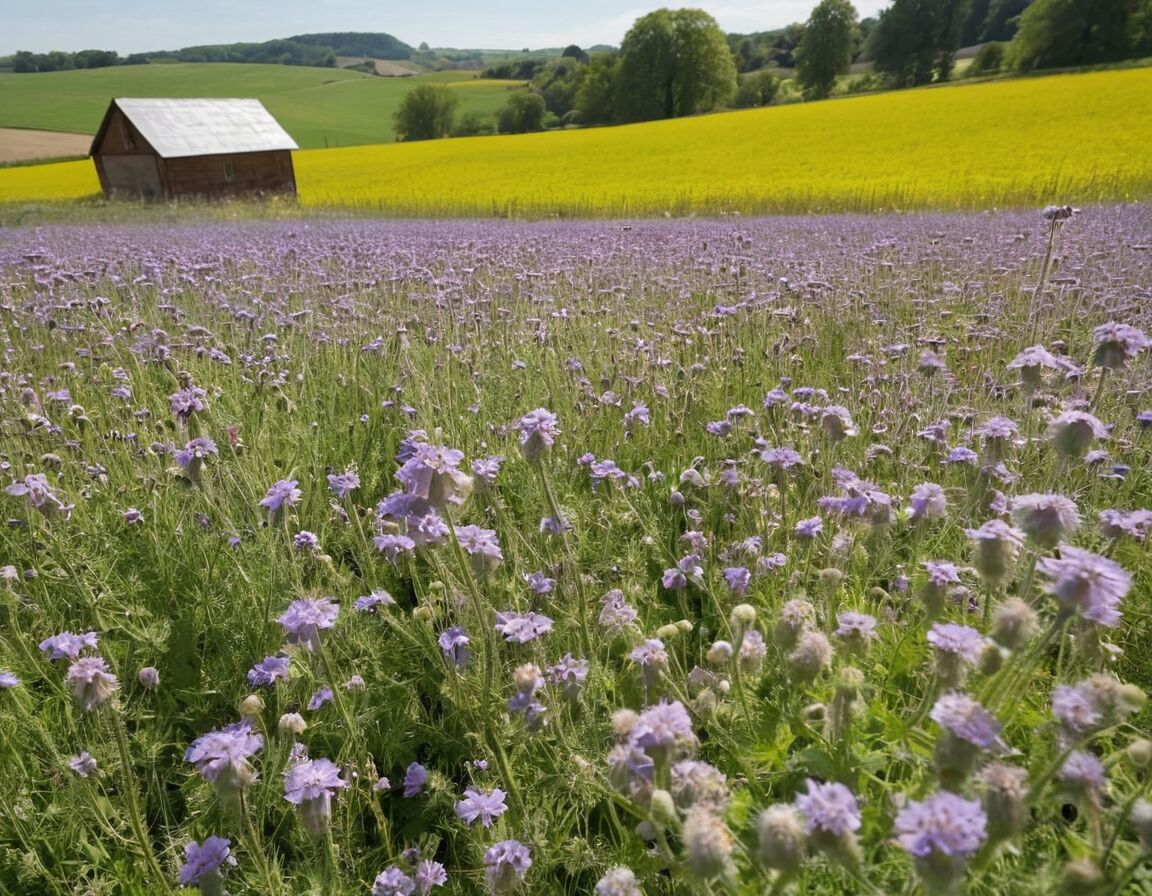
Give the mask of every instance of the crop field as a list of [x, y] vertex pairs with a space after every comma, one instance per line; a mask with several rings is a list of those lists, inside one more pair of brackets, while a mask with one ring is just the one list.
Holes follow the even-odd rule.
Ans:
[[1146, 694], [1152, 686], [1152, 361], [1152, 209], [1133, 205], [1004, 212], [621, 222], [399, 222], [314, 219], [16, 227], [0, 229], [0, 506], [0, 892], [38, 894], [347, 894], [966, 894], [1145, 893], [1152, 884], [1152, 750]]
[[393, 115], [405, 94], [420, 82], [430, 82], [460, 89], [459, 114], [493, 115], [507, 100], [509, 90], [523, 86], [521, 82], [481, 80], [466, 72], [446, 72], [413, 78], [383, 78], [346, 70], [292, 66], [218, 63], [208, 64], [179, 63], [121, 67], [38, 74], [0, 74], [0, 126], [65, 131], [95, 134], [112, 97], [256, 97], [303, 148], [345, 147], [350, 145], [391, 143], [394, 139]]
[[[332, 206], [394, 216], [568, 217], [901, 210], [1041, 205], [1055, 196], [1072, 203], [1144, 199], [1152, 195], [1152, 172], [1146, 147], [1152, 142], [1152, 68], [1038, 78], [894, 93], [629, 126], [516, 136], [472, 138], [297, 153], [295, 159], [302, 205]], [[0, 172], [0, 202], [86, 196], [100, 191], [90, 162]], [[461, 96], [488, 95], [484, 82], [461, 82]]]

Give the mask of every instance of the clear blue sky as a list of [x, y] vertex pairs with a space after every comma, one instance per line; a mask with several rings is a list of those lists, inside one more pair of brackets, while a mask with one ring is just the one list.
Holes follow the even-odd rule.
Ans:
[[[203, 44], [269, 40], [304, 33], [339, 31], [387, 32], [414, 46], [423, 41], [434, 47], [512, 49], [619, 43], [635, 18], [661, 6], [703, 8], [713, 15], [725, 31], [741, 33], [771, 29], [806, 19], [818, 0], [738, 0], [659, 2], [643, 5], [594, 0], [547, 4], [528, 0], [405, 0], [399, 3], [376, 0], [4, 0], [0, 29], [0, 56], [22, 49], [42, 53], [50, 50], [111, 49], [123, 54]], [[855, 4], [861, 16], [874, 15], [891, 0], [860, 0]]]

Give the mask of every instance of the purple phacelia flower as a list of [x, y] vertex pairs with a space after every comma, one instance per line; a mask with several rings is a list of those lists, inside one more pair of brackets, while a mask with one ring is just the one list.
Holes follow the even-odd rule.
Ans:
[[1060, 545], [1060, 557], [1043, 557], [1037, 563], [1037, 571], [1049, 580], [1042, 586], [1048, 593], [1053, 594], [1065, 612], [1074, 613], [1106, 627], [1116, 627], [1122, 615], [1119, 606], [1131, 587], [1131, 577], [1123, 567], [1108, 558], [1068, 545]]
[[855, 795], [844, 785], [836, 782], [822, 783], [810, 778], [806, 780], [807, 794], [797, 794], [794, 805], [804, 815], [810, 833], [820, 832], [841, 838], [858, 830], [861, 824], [861, 818]]
[[966, 694], [952, 692], [939, 697], [929, 716], [944, 729], [956, 737], [982, 749], [987, 749], [996, 743], [1003, 726], [975, 700]]
[[441, 633], [438, 638], [438, 643], [446, 658], [458, 668], [466, 666], [469, 660], [470, 654], [468, 647], [470, 638], [463, 627], [454, 626]]
[[169, 396], [171, 411], [181, 422], [186, 423], [191, 416], [204, 413], [207, 409], [207, 404], [204, 400], [207, 393], [203, 388], [193, 386], [181, 390]]
[[194, 764], [202, 777], [222, 791], [245, 788], [255, 781], [257, 774], [248, 760], [263, 748], [263, 737], [252, 730], [249, 722], [245, 720], [222, 728], [214, 730], [196, 739], [186, 751], [184, 757], [185, 761]]
[[527, 643], [551, 631], [553, 623], [552, 619], [542, 614], [531, 611], [524, 613], [512, 611], [497, 611], [495, 628], [510, 643]]
[[416, 891], [416, 884], [414, 880], [403, 872], [398, 866], [390, 865], [375, 878], [370, 896], [412, 896]]
[[333, 693], [331, 688], [325, 687], [316, 691], [309, 700], [307, 707], [310, 711], [317, 711], [329, 702], [333, 701]]
[[454, 804], [454, 812], [465, 824], [469, 826], [479, 820], [485, 829], [491, 827], [494, 820], [502, 815], [507, 809], [505, 802], [505, 792], [498, 787], [486, 793], [472, 788], [466, 788], [463, 798]]
[[65, 631], [41, 641], [38, 648], [51, 661], [66, 659], [75, 660], [84, 650], [97, 650], [98, 635], [94, 630], [80, 635]]
[[[203, 843], [189, 842], [185, 847], [185, 860], [179, 871], [178, 880], [181, 887], [195, 886], [214, 878], [218, 880], [226, 868], [236, 865], [236, 859], [230, 854], [230, 842], [228, 838], [212, 836], [205, 839]], [[218, 887], [213, 891], [205, 889], [204, 892], [218, 892], [223, 889]]]
[[253, 687], [271, 686], [275, 681], [288, 678], [290, 663], [289, 657], [284, 656], [268, 656], [248, 670], [247, 677], [249, 685]]
[[359, 597], [354, 601], [354, 609], [360, 612], [371, 613], [375, 613], [379, 608], [395, 605], [395, 601], [390, 594], [382, 590], [373, 590], [370, 594]]
[[519, 431], [519, 438], [522, 455], [530, 462], [535, 461], [550, 450], [560, 432], [556, 415], [546, 409], [540, 408], [526, 414], [517, 422], [516, 427]]
[[291, 643], [300, 643], [312, 651], [318, 650], [320, 645], [320, 630], [333, 628], [339, 612], [339, 605], [335, 604], [329, 596], [301, 598], [292, 602], [284, 613], [277, 620], [283, 628], [286, 636]]
[[484, 861], [487, 882], [494, 892], [506, 891], [518, 882], [523, 880], [532, 861], [529, 849], [517, 840], [504, 840], [495, 844], [485, 852]]
[[267, 509], [271, 518], [275, 517], [285, 509], [294, 505], [300, 500], [302, 493], [298, 486], [298, 480], [279, 480], [268, 489], [264, 497], [260, 500], [259, 505]]
[[406, 798], [411, 798], [418, 795], [423, 791], [428, 779], [428, 773], [424, 766], [414, 762], [407, 767], [403, 781], [403, 796]]
[[349, 497], [352, 491], [356, 490], [360, 485], [360, 480], [358, 474], [354, 471], [350, 470], [339, 474], [328, 474], [327, 479], [330, 491], [341, 501]]
[[117, 677], [110, 671], [105, 660], [97, 655], [77, 658], [68, 669], [65, 678], [75, 700], [86, 712], [99, 708], [108, 702], [118, 687]]
[[952, 623], [934, 623], [927, 635], [927, 640], [938, 652], [953, 655], [970, 665], [977, 663], [984, 648], [985, 638], [979, 631], [971, 627]]
[[924, 800], [910, 802], [896, 815], [895, 828], [899, 844], [916, 858], [926, 858], [934, 856], [967, 857], [977, 852], [986, 839], [987, 816], [977, 800], [967, 800], [948, 791], [941, 791]]
[[94, 774], [98, 771], [98, 766], [96, 760], [86, 751], [81, 751], [79, 754], [71, 758], [68, 763], [69, 769], [79, 777], [86, 778]]

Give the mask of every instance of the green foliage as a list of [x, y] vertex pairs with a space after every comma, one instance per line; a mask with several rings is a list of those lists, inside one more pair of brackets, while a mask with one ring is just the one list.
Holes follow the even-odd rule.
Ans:
[[491, 116], [481, 114], [471, 110], [460, 117], [452, 131], [451, 136], [456, 137], [463, 137], [491, 135], [496, 133], [496, 126]]
[[637, 20], [623, 39], [616, 89], [616, 116], [624, 122], [674, 118], [709, 111], [728, 102], [735, 94], [737, 87], [736, 67], [723, 33], [710, 15], [699, 9], [660, 9]]
[[893, 5], [883, 12], [870, 38], [869, 55], [874, 61], [876, 70], [889, 75], [897, 86], [915, 86], [949, 79], [969, 7], [969, 0], [894, 0]]
[[830, 95], [837, 76], [846, 73], [849, 68], [857, 23], [857, 12], [849, 0], [821, 0], [808, 19], [796, 55], [796, 77], [807, 99], [821, 99]]
[[497, 128], [500, 134], [515, 134], [543, 131], [546, 112], [545, 100], [536, 93], [527, 92], [512, 94], [498, 116]]
[[566, 56], [545, 65], [532, 80], [531, 88], [542, 97], [549, 112], [559, 117], [565, 116], [575, 108], [578, 91], [588, 71], [588, 65], [576, 58]]
[[1008, 64], [1015, 69], [1034, 69], [1083, 65], [1120, 60], [1146, 50], [1152, 16], [1152, 0], [1094, 0], [1090, 3], [1079, 0], [1036, 0], [1021, 14], [1019, 28], [1010, 46]]
[[781, 85], [781, 79], [767, 72], [760, 72], [742, 78], [736, 95], [732, 103], [735, 108], [753, 108], [770, 105], [777, 96]]
[[421, 83], [406, 94], [393, 119], [398, 141], [415, 141], [433, 139], [447, 136], [452, 130], [454, 115], [459, 102], [457, 97], [450, 89]]
[[994, 41], [986, 43], [982, 46], [965, 73], [967, 75], [979, 75], [999, 72], [1003, 65], [1006, 51], [1008, 46], [1005, 42]]
[[738, 34], [727, 35], [727, 40], [739, 73], [751, 72], [766, 67], [793, 68], [795, 63], [793, 54], [800, 41], [803, 31], [803, 24], [793, 23], [781, 29], [742, 35]]
[[561, 54], [561, 59], [573, 59], [585, 65], [590, 61], [590, 57], [588, 53], [576, 44], [565, 47]]
[[461, 85], [454, 89], [460, 100], [459, 114], [472, 113], [492, 121], [508, 97], [508, 83], [473, 83], [475, 73], [442, 72], [406, 78], [385, 78], [346, 70], [291, 66], [244, 64], [196, 64], [175, 62], [167, 64], [122, 65], [108, 68], [58, 73], [48, 77], [0, 74], [0, 126], [95, 134], [111, 96], [223, 97], [253, 97], [259, 99], [303, 149], [389, 143], [394, 141], [393, 116], [408, 90], [421, 83]]
[[577, 91], [575, 102], [575, 110], [581, 124], [607, 124], [613, 121], [617, 74], [620, 66], [619, 54], [611, 52], [596, 55], [591, 58], [588, 69]]

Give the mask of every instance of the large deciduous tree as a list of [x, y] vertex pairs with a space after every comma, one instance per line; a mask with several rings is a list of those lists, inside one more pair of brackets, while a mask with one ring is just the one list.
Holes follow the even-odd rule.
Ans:
[[455, 94], [447, 88], [434, 86], [430, 84], [421, 84], [406, 93], [394, 116], [394, 125], [398, 140], [413, 141], [441, 138], [448, 135], [452, 129], [454, 115], [458, 100]]
[[857, 27], [857, 12], [849, 0], [820, 0], [807, 21], [796, 54], [796, 78], [808, 99], [825, 98], [830, 95], [837, 76], [848, 71]]
[[616, 117], [624, 122], [671, 118], [709, 111], [728, 102], [735, 94], [737, 87], [736, 65], [724, 34], [714, 19], [700, 9], [660, 9], [637, 20], [623, 40], [616, 89]]
[[890, 75], [900, 86], [914, 86], [947, 79], [951, 76], [963, 26], [968, 16], [970, 0], [894, 0], [893, 5], [883, 12], [870, 38], [870, 53], [877, 71]]
[[1083, 65], [1118, 60], [1147, 49], [1147, 41], [1152, 23], [1152, 0], [1035, 0], [1021, 15], [1018, 29], [1009, 49], [1009, 62], [1013, 67], [1025, 69]]

